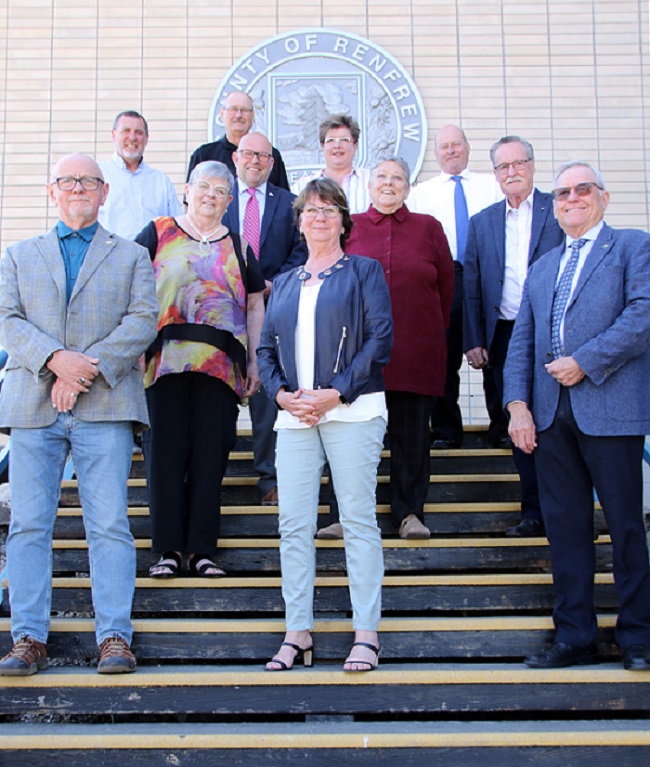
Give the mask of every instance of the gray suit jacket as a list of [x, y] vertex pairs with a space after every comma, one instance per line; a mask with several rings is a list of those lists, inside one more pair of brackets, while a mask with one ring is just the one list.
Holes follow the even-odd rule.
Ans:
[[[639, 230], [614, 230], [605, 224], [587, 257], [565, 315], [564, 353], [574, 358], [587, 375], [583, 380], [569, 389], [575, 421], [583, 433], [594, 436], [629, 436], [650, 434], [650, 398], [647, 391], [650, 378], [650, 235]], [[538, 432], [552, 425], [558, 404], [560, 385], [543, 367], [552, 360], [551, 335], [551, 315], [554, 291], [560, 260], [565, 248], [564, 242], [531, 266], [525, 285], [523, 299], [509, 347], [504, 374], [504, 403], [518, 400], [526, 402], [531, 408]]]
[[70, 301], [66, 306], [66, 277], [56, 229], [8, 247], [0, 263], [0, 343], [10, 354], [0, 400], [0, 426], [30, 428], [49, 426], [57, 419], [58, 412], [53, 408], [50, 397], [54, 376], [44, 365], [51, 352], [63, 349], [82, 352], [99, 359], [99, 374], [88, 392], [79, 395], [73, 414], [85, 421], [128, 421], [148, 425], [148, 419], [141, 370], [137, 359], [155, 338], [157, 330], [157, 304], [152, 266], [147, 251], [139, 245], [109, 233], [99, 225], [82, 265]]

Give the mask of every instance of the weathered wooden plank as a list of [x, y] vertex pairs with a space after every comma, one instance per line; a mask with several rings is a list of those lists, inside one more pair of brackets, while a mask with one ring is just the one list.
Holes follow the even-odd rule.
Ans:
[[[552, 584], [471, 585], [417, 585], [415, 578], [413, 584], [400, 586], [384, 585], [382, 592], [382, 611], [384, 615], [391, 614], [409, 615], [481, 611], [500, 612], [517, 611], [521, 614], [541, 611], [550, 612], [555, 602]], [[227, 580], [222, 582], [225, 588], [184, 588], [174, 585], [179, 579], [162, 588], [140, 586], [136, 589], [133, 607], [134, 616], [143, 617], [165, 613], [180, 614], [186, 613], [218, 616], [224, 613], [254, 614], [285, 613], [279, 585], [267, 588], [258, 579], [248, 587], [227, 587]], [[59, 612], [91, 612], [93, 608], [90, 590], [86, 587], [67, 587], [53, 589], [52, 610]], [[348, 612], [350, 608], [347, 586], [327, 587], [317, 586], [315, 590], [314, 607], [316, 612]], [[598, 610], [612, 611], [618, 608], [614, 584], [597, 584], [595, 591], [595, 604]]]

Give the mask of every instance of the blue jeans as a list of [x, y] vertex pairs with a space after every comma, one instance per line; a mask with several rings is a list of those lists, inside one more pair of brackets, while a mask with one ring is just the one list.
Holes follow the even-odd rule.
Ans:
[[380, 530], [376, 521], [376, 495], [377, 473], [386, 425], [383, 418], [378, 417], [366, 422], [330, 422], [307, 429], [278, 429], [276, 462], [278, 479], [280, 548], [282, 575], [282, 591], [286, 609], [286, 627], [288, 631], [309, 630], [313, 627], [313, 602], [315, 571], [315, 536], [321, 475], [326, 458], [329, 462], [340, 511], [340, 520], [343, 527], [347, 568], [354, 629], [376, 631], [379, 625], [381, 606], [381, 586], [383, 578], [383, 554]]
[[130, 616], [135, 583], [135, 547], [127, 516], [127, 481], [131, 467], [133, 438], [131, 422], [83, 422], [70, 413], [59, 414], [54, 424], [45, 428], [11, 429], [10, 483], [12, 502], [11, 522], [7, 545], [8, 575], [14, 642], [25, 634], [45, 644], [49, 631], [51, 604], [52, 556], [52, 535], [59, 501], [61, 478], [67, 456], [71, 452], [77, 474], [89, 555], [97, 643], [117, 634], [131, 644], [132, 630]]

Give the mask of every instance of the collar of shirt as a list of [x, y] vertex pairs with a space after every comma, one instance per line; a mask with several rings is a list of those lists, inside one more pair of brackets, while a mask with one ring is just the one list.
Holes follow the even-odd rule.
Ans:
[[533, 208], [532, 207], [532, 203], [534, 194], [534, 188], [527, 198], [521, 202], [519, 208], [512, 207], [506, 196], [506, 216], [511, 212], [515, 212], [519, 210], [524, 206], [529, 209]]
[[405, 203], [392, 214], [385, 214], [376, 209], [372, 203], [367, 210], [367, 214], [373, 223], [377, 224], [383, 220], [388, 216], [394, 217], [397, 221], [401, 223], [409, 216], [410, 212]]
[[142, 157], [138, 166], [135, 171], [130, 171], [127, 167], [126, 163], [122, 157], [116, 152], [113, 152], [111, 159], [114, 164], [122, 170], [131, 173], [138, 173], [142, 171], [145, 166], [143, 158]]
[[59, 220], [57, 223], [57, 234], [59, 239], [61, 240], [73, 234], [77, 234], [88, 243], [90, 243], [94, 236], [99, 225], [98, 222], [92, 224], [79, 230], [75, 230], [66, 225], [63, 221]]
[[[249, 186], [244, 183], [241, 179], [238, 179], [239, 189], [240, 198], [247, 199]], [[256, 187], [256, 191], [260, 193], [259, 196], [257, 194], [258, 199], [265, 198], [268, 181], [264, 183], [258, 187]]]
[[466, 168], [459, 173], [455, 174], [450, 174], [444, 171], [441, 171], [440, 175], [445, 181], [449, 181], [453, 180], [455, 176], [459, 176], [463, 179], [469, 180], [471, 174], [470, 169]]
[[566, 249], [570, 251], [571, 244], [578, 239], [585, 239], [589, 241], [593, 241], [596, 239], [604, 225], [604, 220], [601, 219], [596, 225], [586, 232], [579, 238], [573, 238], [567, 235], [566, 240]]

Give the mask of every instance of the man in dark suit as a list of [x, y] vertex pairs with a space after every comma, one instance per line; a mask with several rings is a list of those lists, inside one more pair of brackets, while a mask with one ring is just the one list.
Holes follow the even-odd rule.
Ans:
[[[234, 157], [237, 174], [232, 201], [222, 221], [230, 229], [243, 235], [253, 249], [260, 262], [266, 283], [265, 298], [269, 295], [274, 277], [306, 261], [307, 252], [295, 223], [293, 209], [293, 194], [270, 183], [269, 178], [274, 165], [271, 144], [263, 134], [252, 132], [242, 137]], [[249, 399], [253, 433], [254, 466], [259, 475], [258, 486], [262, 496], [262, 505], [277, 504], [277, 483], [275, 469], [275, 433], [273, 428], [278, 409], [262, 390]]]
[[[506, 198], [470, 218], [464, 270], [464, 322], [463, 333], [465, 352], [470, 366], [479, 369], [489, 365], [493, 372], [495, 385], [500, 401], [503, 395], [503, 372], [508, 346], [521, 301], [528, 267], [542, 255], [562, 242], [564, 236], [552, 212], [552, 195], [541, 192], [533, 187], [535, 171], [533, 146], [520, 136], [504, 136], [491, 147], [490, 154], [496, 178]], [[536, 536], [544, 533], [540, 508], [534, 457], [514, 448], [514, 459], [520, 476], [522, 515], [522, 522], [506, 531], [507, 536]]]
[[613, 567], [619, 606], [616, 636], [627, 670], [650, 670], [650, 567], [643, 520], [642, 487], [642, 458], [645, 435], [650, 432], [650, 234], [636, 230], [613, 230], [602, 221], [610, 197], [600, 171], [585, 163], [573, 162], [561, 166], [554, 180], [554, 211], [567, 240], [533, 265], [530, 269], [504, 372], [504, 399], [511, 417], [510, 434], [515, 444], [528, 454], [536, 454], [542, 512], [551, 549], [556, 606], [554, 610], [555, 642], [551, 647], [525, 660], [533, 668], [552, 668], [596, 662], [597, 621], [593, 603], [594, 547], [592, 537], [594, 488], [600, 499], [613, 543]]
[[[255, 119], [254, 104], [252, 98], [246, 93], [242, 91], [231, 91], [224, 101], [219, 114], [225, 128], [225, 135], [216, 141], [204, 144], [197, 148], [192, 155], [189, 164], [187, 174], [187, 182], [194, 167], [201, 162], [211, 160], [223, 162], [236, 176], [236, 170], [232, 155], [237, 149], [242, 138], [251, 131]], [[273, 161], [269, 181], [275, 186], [289, 190], [289, 184], [285, 166], [279, 151], [272, 147]]]

